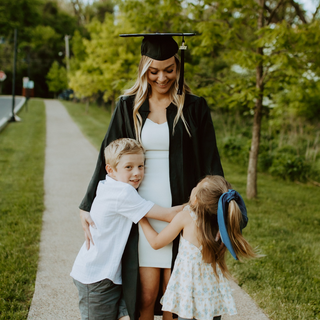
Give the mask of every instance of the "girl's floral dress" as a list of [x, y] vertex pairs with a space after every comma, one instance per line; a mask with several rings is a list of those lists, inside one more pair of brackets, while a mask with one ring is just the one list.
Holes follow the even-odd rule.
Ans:
[[[223, 275], [217, 265], [217, 272], [219, 276], [219, 282], [217, 281], [211, 264], [203, 262], [202, 258], [201, 249], [192, 244], [181, 236], [179, 247], [179, 252], [176, 259], [174, 269], [170, 279], [165, 293], [161, 300], [163, 311], [168, 311], [176, 314], [183, 318], [203, 320], [211, 320], [215, 316], [226, 314], [233, 315], [237, 313], [235, 303], [232, 296], [228, 280]], [[189, 210], [191, 216], [196, 219], [195, 214]], [[190, 209], [186, 206], [185, 210]]]

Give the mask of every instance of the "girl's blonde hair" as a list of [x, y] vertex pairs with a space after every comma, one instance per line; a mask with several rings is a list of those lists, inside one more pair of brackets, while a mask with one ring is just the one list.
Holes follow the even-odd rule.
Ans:
[[[222, 176], [206, 176], [198, 185], [199, 187], [195, 195], [196, 199], [197, 200], [190, 204], [191, 210], [195, 212], [197, 216], [198, 234], [199, 241], [202, 246], [202, 258], [204, 262], [211, 263], [217, 279], [218, 277], [216, 265], [218, 264], [219, 267], [224, 276], [229, 277], [229, 272], [225, 260], [226, 247], [220, 239], [216, 241], [216, 237], [219, 230], [217, 217], [218, 203], [221, 195], [231, 189], [231, 185]], [[242, 235], [240, 227], [242, 219], [242, 214], [236, 202], [233, 199], [229, 204], [227, 225], [227, 229], [232, 246], [238, 259], [245, 258], [253, 258], [258, 256], [254, 250]]]
[[[134, 123], [136, 138], [141, 143], [141, 136], [142, 118], [139, 112], [139, 110], [143, 103], [149, 96], [151, 92], [151, 87], [148, 83], [147, 78], [147, 72], [150, 66], [153, 61], [150, 57], [142, 56], [139, 64], [138, 71], [138, 77], [134, 85], [129, 89], [124, 92], [124, 95], [130, 96], [131, 95], [135, 95], [133, 114]], [[174, 56], [177, 69], [177, 77], [175, 81], [172, 85], [170, 89], [170, 97], [174, 105], [177, 106], [177, 114], [174, 120], [173, 127], [173, 133], [176, 125], [180, 118], [183, 122], [188, 133], [190, 137], [191, 135], [187, 123], [183, 115], [183, 109], [185, 98], [185, 93], [191, 93], [190, 89], [186, 83], [184, 83], [183, 90], [183, 95], [178, 95], [177, 93], [180, 74], [180, 62], [179, 57], [177, 54]]]

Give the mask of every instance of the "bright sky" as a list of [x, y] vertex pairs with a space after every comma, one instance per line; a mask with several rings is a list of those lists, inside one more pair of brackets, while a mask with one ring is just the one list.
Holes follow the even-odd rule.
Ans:
[[307, 12], [314, 13], [318, 4], [319, 4], [319, 0], [296, 0], [298, 3], [303, 4], [304, 8]]

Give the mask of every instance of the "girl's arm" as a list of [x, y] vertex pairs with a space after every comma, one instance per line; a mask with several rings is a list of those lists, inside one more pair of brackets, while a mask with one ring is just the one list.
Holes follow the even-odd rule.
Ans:
[[186, 215], [190, 214], [186, 211], [181, 211], [175, 216], [169, 225], [158, 234], [151, 226], [146, 218], [141, 219], [139, 222], [148, 241], [153, 249], [157, 250], [165, 246], [174, 240], [184, 227], [188, 221]]

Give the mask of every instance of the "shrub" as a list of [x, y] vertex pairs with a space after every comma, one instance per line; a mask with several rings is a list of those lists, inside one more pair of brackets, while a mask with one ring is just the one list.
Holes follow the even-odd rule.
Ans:
[[248, 164], [248, 159], [250, 144], [250, 139], [249, 141], [245, 138], [228, 136], [223, 139], [222, 148], [222, 152], [225, 157], [228, 157], [229, 160], [235, 162], [235, 161], [239, 162], [244, 165]]
[[297, 180], [302, 182], [306, 181], [311, 174], [311, 165], [304, 159], [298, 155], [294, 155], [290, 153], [280, 153], [279, 151], [273, 156], [272, 164], [268, 171], [272, 174], [282, 177], [284, 179], [288, 179], [292, 181]]

